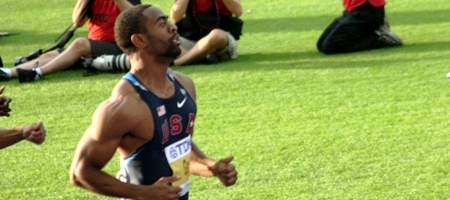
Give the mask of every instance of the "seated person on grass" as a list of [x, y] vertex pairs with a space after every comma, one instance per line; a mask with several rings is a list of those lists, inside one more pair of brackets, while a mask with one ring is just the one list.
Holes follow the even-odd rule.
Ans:
[[[171, 65], [186, 65], [196, 63], [203, 63], [212, 64], [229, 60], [236, 59], [238, 56], [236, 40], [240, 39], [243, 23], [238, 17], [242, 15], [242, 7], [239, 0], [176, 0], [171, 10], [171, 15], [172, 21], [176, 23], [181, 40], [181, 44], [182, 54], [175, 59]], [[112, 70], [101, 66], [96, 63], [108, 62], [112, 62], [113, 68], [116, 68], [122, 71], [128, 71], [130, 67], [129, 59], [125, 53], [119, 56], [105, 55], [94, 59], [94, 61], [90, 61], [89, 66], [102, 70]], [[201, 23], [204, 16], [208, 16], [210, 24], [206, 25]], [[193, 16], [198, 14], [203, 16], [203, 17]]]
[[[238, 58], [237, 45], [236, 40], [238, 40], [241, 34], [242, 22], [239, 18], [242, 13], [242, 7], [239, 0], [176, 0], [171, 9], [171, 20], [177, 25], [179, 33], [181, 37], [181, 44], [182, 54], [174, 60], [173, 65], [183, 65], [200, 62], [215, 63]], [[210, 20], [203, 20], [211, 22], [209, 24], [205, 23], [200, 24], [205, 17]]]
[[[68, 68], [75, 65], [80, 59], [107, 54], [114, 55], [118, 55], [123, 53], [121, 49], [116, 45], [114, 35], [114, 24], [116, 19], [120, 12], [135, 5], [140, 4], [140, 0], [78, 0], [73, 12], [73, 21], [75, 26], [81, 27], [85, 22], [89, 20], [88, 27], [89, 32], [87, 38], [76, 38], [67, 49], [59, 49], [47, 52], [35, 59], [11, 68], [0, 68], [0, 81], [5, 81], [17, 77], [20, 83], [29, 82], [40, 79], [45, 75], [51, 74]], [[87, 6], [88, 10], [83, 9]]]

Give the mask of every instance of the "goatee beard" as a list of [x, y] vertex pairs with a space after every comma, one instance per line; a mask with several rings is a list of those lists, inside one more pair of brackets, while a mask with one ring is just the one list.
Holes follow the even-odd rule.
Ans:
[[175, 34], [168, 40], [170, 40], [170, 44], [167, 49], [165, 53], [166, 56], [168, 57], [173, 56], [174, 59], [180, 55], [181, 53], [181, 48], [177, 45], [174, 43], [174, 38], [179, 34]]

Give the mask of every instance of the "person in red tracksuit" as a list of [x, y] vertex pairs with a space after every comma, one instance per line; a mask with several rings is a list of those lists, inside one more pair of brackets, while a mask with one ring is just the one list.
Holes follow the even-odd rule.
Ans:
[[380, 48], [398, 46], [402, 46], [403, 42], [397, 35], [390, 30], [389, 24], [385, 15], [385, 11], [384, 7], [386, 3], [385, 0], [343, 0], [343, 5], [345, 9], [342, 16], [335, 19], [324, 31], [318, 40], [317, 45], [317, 49], [324, 54], [335, 54], [361, 51]]

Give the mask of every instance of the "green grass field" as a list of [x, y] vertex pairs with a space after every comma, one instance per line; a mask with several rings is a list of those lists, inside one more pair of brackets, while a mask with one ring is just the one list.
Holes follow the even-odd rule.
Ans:
[[[173, 68], [191, 76], [196, 83], [199, 109], [194, 140], [210, 157], [219, 158], [234, 155], [240, 178], [235, 186], [226, 189], [214, 178], [192, 177], [191, 199], [251, 200], [256, 199], [431, 199], [450, 199], [450, 138], [449, 134], [450, 118], [450, 80], [445, 76], [450, 70], [450, 5], [447, 0], [389, 0], [385, 10], [392, 28], [405, 42], [404, 47], [330, 56], [320, 54], [315, 47], [316, 40], [327, 25], [342, 12], [341, 1], [305, 0], [270, 1], [266, 0], [243, 0], [244, 34], [239, 42], [240, 57], [235, 61], [213, 65], [196, 65]], [[111, 89], [123, 74], [103, 74], [81, 78], [82, 70], [70, 70], [54, 74], [34, 83], [20, 84], [15, 80], [1, 83], [7, 86], [5, 94], [13, 98], [11, 117], [1, 119], [4, 128], [43, 120], [48, 131], [48, 138], [41, 147], [24, 141], [0, 152], [0, 199], [108, 199], [72, 186], [69, 181], [69, 168], [77, 142], [89, 124], [94, 110], [98, 104], [109, 96]], [[0, 54], [6, 66], [11, 66], [15, 56], [23, 56], [35, 49], [47, 47], [70, 23], [72, 9], [76, 1], [28, 1], [0, 0], [0, 31], [17, 31], [19, 35], [0, 39]], [[167, 14], [173, 1], [142, 1], [159, 7]], [[114, 176], [119, 167], [116, 157], [105, 169]], [[86, 36], [86, 27], [76, 31], [76, 36]]]

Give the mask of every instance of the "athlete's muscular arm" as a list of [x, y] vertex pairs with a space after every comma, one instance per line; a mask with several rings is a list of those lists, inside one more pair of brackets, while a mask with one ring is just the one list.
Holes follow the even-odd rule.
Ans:
[[91, 125], [85, 133], [79, 143], [71, 166], [70, 174], [71, 182], [78, 186], [94, 192], [108, 196], [137, 199], [150, 199], [163, 197], [170, 199], [178, 198], [179, 188], [170, 186], [171, 182], [179, 180], [177, 177], [162, 178], [151, 186], [134, 185], [121, 182], [112, 176], [102, 171], [103, 167], [108, 163], [121, 143], [122, 138], [125, 134], [133, 131], [140, 122], [138, 113], [140, 102], [136, 97], [111, 97], [110, 100], [104, 102], [96, 109]]
[[88, 8], [86, 8], [90, 0], [78, 0], [74, 8], [72, 15], [72, 19], [75, 26], [79, 27], [83, 26], [88, 19], [87, 15], [86, 14]]
[[95, 112], [92, 123], [81, 139], [78, 145], [75, 156], [73, 160], [70, 173], [71, 173], [71, 182], [76, 185], [97, 193], [119, 197], [124, 196], [131, 197], [131, 194], [126, 194], [128, 186], [102, 171], [102, 168], [110, 161], [119, 145], [122, 137], [133, 124], [129, 123], [121, 123], [129, 120], [125, 119], [128, 114], [119, 100], [108, 100], [100, 105]]
[[231, 156], [217, 161], [207, 157], [197, 146], [193, 141], [192, 146], [191, 156], [190, 169], [189, 167], [191, 173], [196, 175], [205, 176], [215, 176], [226, 186], [231, 186], [235, 184], [237, 180], [238, 173], [235, 168], [235, 166], [231, 163], [235, 157]]
[[30, 125], [11, 128], [5, 129], [0, 128], [0, 149], [2, 149], [17, 143], [25, 139], [38, 145], [42, 144], [44, 142], [46, 135], [46, 131], [42, 121], [38, 123], [30, 124]]
[[[216, 161], [206, 156], [194, 142], [192, 143], [191, 159], [189, 169], [192, 174], [203, 176], [214, 176], [218, 177], [221, 182], [226, 186], [230, 186], [235, 184], [237, 180], [237, 172], [233, 164], [231, 163], [234, 157], [232, 156]], [[194, 84], [191, 78], [178, 72], [172, 71], [171, 72], [183, 86], [187, 90], [194, 100], [196, 99], [196, 93]]]
[[242, 15], [242, 6], [240, 2], [240, 0], [222, 0], [224, 4], [231, 13], [233, 13], [234, 16], [239, 17]]
[[186, 12], [188, 6], [189, 0], [176, 0], [176, 1], [172, 6], [170, 12], [170, 16], [173, 23], [176, 23], [182, 19]]

